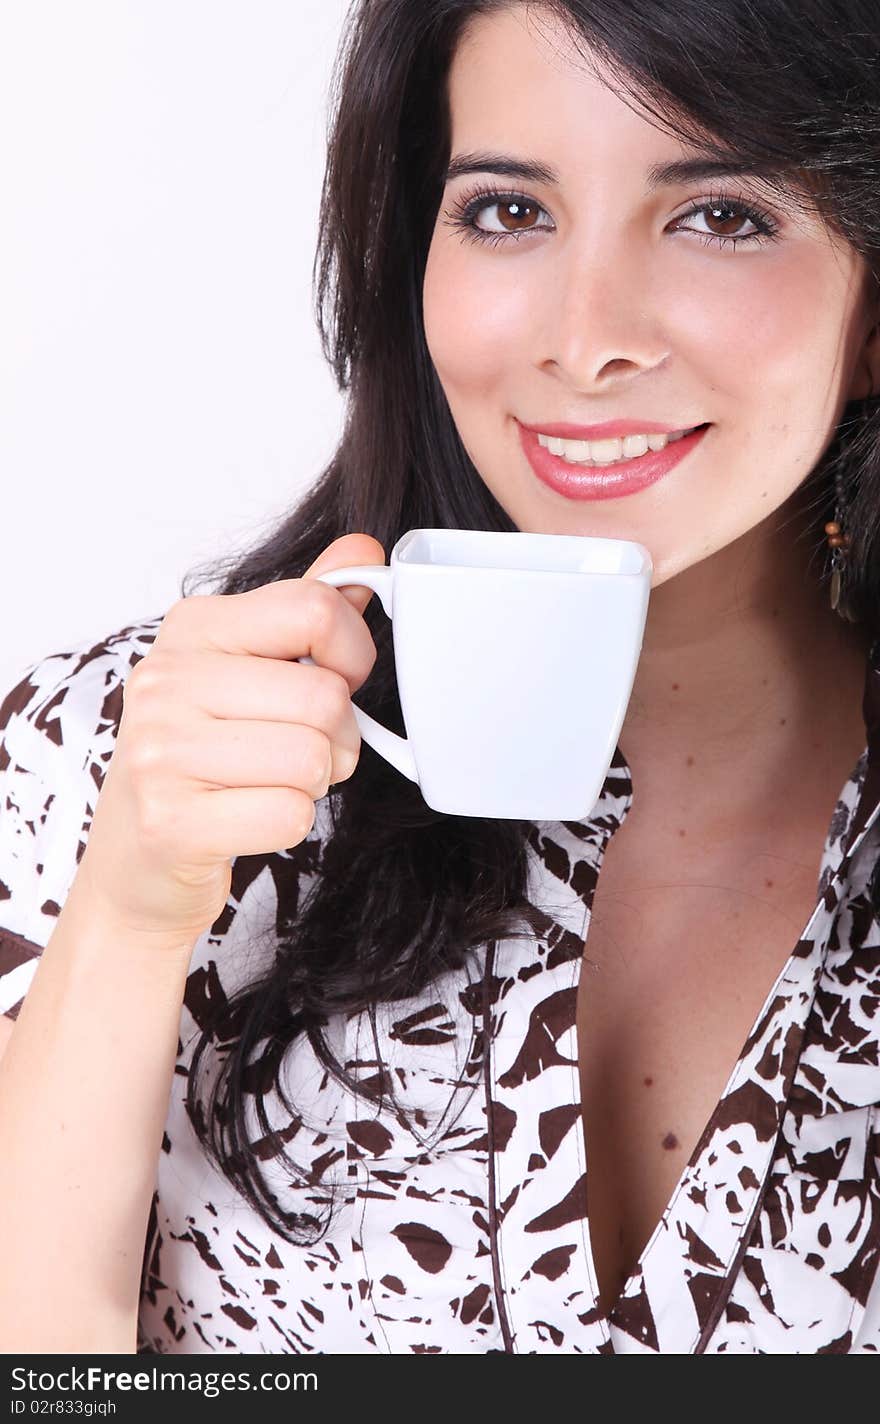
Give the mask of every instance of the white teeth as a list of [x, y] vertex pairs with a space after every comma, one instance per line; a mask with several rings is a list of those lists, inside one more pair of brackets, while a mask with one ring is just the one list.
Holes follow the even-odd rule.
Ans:
[[606, 465], [639, 457], [647, 453], [649, 449], [656, 452], [663, 449], [668, 444], [679, 440], [692, 431], [683, 430], [667, 435], [658, 432], [632, 435], [621, 438], [591, 441], [581, 440], [570, 440], [538, 434], [538, 442], [553, 454], [571, 463], [586, 465]]

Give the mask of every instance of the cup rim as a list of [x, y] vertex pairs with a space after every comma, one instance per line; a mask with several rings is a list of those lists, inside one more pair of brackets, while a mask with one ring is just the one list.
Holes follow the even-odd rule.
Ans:
[[390, 565], [400, 563], [410, 567], [430, 567], [436, 569], [468, 569], [474, 572], [502, 572], [504, 568], [481, 570], [473, 565], [433, 563], [430, 559], [418, 559], [410, 554], [411, 546], [424, 536], [431, 536], [442, 542], [451, 541], [479, 544], [485, 540], [511, 542], [525, 540], [542, 542], [549, 548], [551, 543], [566, 542], [570, 544], [572, 555], [579, 549], [588, 554], [589, 550], [612, 546], [616, 549], [623, 547], [638, 559], [638, 567], [614, 570], [604, 569], [583, 569], [558, 567], [542, 569], [511, 566], [510, 571], [524, 573], [565, 575], [588, 574], [594, 577], [642, 577], [653, 572], [653, 562], [649, 549], [637, 541], [594, 535], [561, 535], [530, 531], [511, 531], [452, 529], [443, 527], [431, 528], [410, 529], [403, 534], [391, 550]]

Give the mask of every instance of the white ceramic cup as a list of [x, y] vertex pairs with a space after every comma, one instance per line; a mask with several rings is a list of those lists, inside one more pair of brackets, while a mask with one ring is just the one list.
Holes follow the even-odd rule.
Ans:
[[361, 737], [400, 772], [418, 784], [426, 804], [438, 811], [456, 815], [543, 821], [582, 820], [596, 804], [616, 747], [639, 659], [648, 604], [652, 567], [649, 551], [638, 543], [610, 538], [436, 528], [409, 530], [393, 547], [388, 565], [349, 566], [315, 576], [334, 586], [361, 585], [377, 593], [391, 622], [398, 691], [407, 737], [400, 737], [354, 705]]

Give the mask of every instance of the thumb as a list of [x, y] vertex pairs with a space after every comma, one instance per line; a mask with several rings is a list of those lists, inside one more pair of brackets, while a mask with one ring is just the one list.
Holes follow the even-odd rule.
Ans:
[[[313, 578], [322, 573], [340, 568], [370, 564], [384, 566], [386, 561], [383, 546], [372, 536], [359, 533], [349, 533], [338, 538], [328, 545], [303, 574], [304, 578]], [[360, 613], [364, 612], [374, 592], [360, 584], [343, 585], [339, 590]]]

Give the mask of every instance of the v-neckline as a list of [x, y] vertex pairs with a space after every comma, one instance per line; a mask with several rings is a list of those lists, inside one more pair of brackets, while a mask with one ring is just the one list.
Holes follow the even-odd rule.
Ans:
[[[580, 1242], [565, 1272], [569, 1292], [563, 1300], [535, 1286], [535, 1271], [573, 1248], [561, 1245], [544, 1253], [507, 1293], [512, 1349], [518, 1338], [569, 1338], [574, 1314], [579, 1324], [576, 1349], [591, 1352], [700, 1353], [724, 1304], [741, 1250], [760, 1205], [834, 918], [838, 880], [880, 813], [880, 769], [868, 767], [864, 751], [841, 794], [849, 798], [844, 825], [829, 829], [822, 858], [823, 873], [816, 904], [787, 961], [771, 987], [734, 1064], [723, 1091], [635, 1267], [607, 1315], [600, 1309], [587, 1206], [587, 1182], [576, 1022], [568, 1030], [568, 1056], [555, 1061], [570, 1064], [570, 1091], [548, 1113], [539, 1093], [522, 1095], [522, 1068], [512, 1068], [495, 1076], [496, 1099], [505, 1107], [507, 1087], [521, 1117], [533, 1115], [533, 1140], [540, 1137], [545, 1119], [554, 1113], [564, 1135], [553, 1147], [553, 1174], [558, 1184], [575, 1183], [555, 1205], [547, 1187], [548, 1209], [535, 1213], [542, 1194], [534, 1190], [529, 1212], [515, 1200], [503, 1223], [511, 1279], [537, 1245], [534, 1235], [513, 1249], [510, 1231], [546, 1233], [547, 1243], [570, 1238], [576, 1224]], [[551, 1000], [576, 999], [593, 894], [606, 844], [627, 813], [633, 795], [628, 766], [618, 749], [601, 797], [589, 821], [535, 828], [532, 844], [537, 852], [533, 904], [549, 951], [542, 966], [554, 976]], [[517, 1155], [495, 1153], [500, 1201], [509, 1201]], [[508, 994], [501, 1019], [513, 1040], [520, 1019]], [[504, 975], [508, 948], [502, 943], [491, 973]]]
[[[798, 1056], [797, 1048], [802, 1037], [827, 941], [832, 918], [821, 895], [792, 951], [769, 990], [736, 1057], [724, 1087], [637, 1262], [606, 1315], [612, 1341], [618, 1343], [621, 1331], [656, 1352], [661, 1352], [658, 1301], [668, 1319], [662, 1353], [693, 1353], [701, 1330], [682, 1332], [678, 1323], [692, 1315], [689, 1307], [683, 1314], [680, 1305], [695, 1306], [697, 1323], [704, 1319], [710, 1298], [722, 1285], [742, 1239], [743, 1229], [759, 1202]], [[759, 1061], [770, 1062], [766, 1087], [756, 1081]], [[726, 1199], [732, 1192], [737, 1200], [732, 1210]], [[686, 1289], [690, 1301], [674, 1300]], [[590, 1273], [595, 1279], [595, 1264], [590, 1260]]]
[[[692, 1289], [698, 1266], [719, 1270], [735, 1251], [742, 1235], [742, 1226], [759, 1196], [799, 1055], [794, 1047], [801, 1041], [829, 936], [832, 917], [827, 911], [825, 888], [819, 884], [823, 866], [826, 880], [834, 880], [845, 850], [840, 840], [830, 861], [827, 835], [816, 877], [817, 895], [800, 935], [770, 985], [736, 1055], [715, 1105], [710, 1111], [636, 1261], [607, 1310], [600, 1303], [590, 1212], [590, 1136], [583, 1119], [582, 1068], [585, 1049], [580, 1035], [585, 1024], [576, 1007], [574, 1037], [577, 1049], [580, 1124], [587, 1167], [587, 1222], [590, 1245], [589, 1271], [594, 1285], [597, 1309], [606, 1317], [612, 1339], [619, 1329], [641, 1338], [648, 1347], [658, 1349], [656, 1334], [641, 1304], [647, 1281], [654, 1272], [653, 1254], [661, 1256], [660, 1272], [665, 1282], [672, 1275], [670, 1253], [677, 1254], [678, 1273]], [[593, 908], [592, 894], [584, 928], [584, 952], [576, 976], [576, 1006], [580, 1005], [586, 965], [590, 958], [590, 924]], [[736, 1200], [735, 1210], [709, 1212], [709, 1200], [722, 1192]], [[610, 831], [601, 842], [598, 880], [612, 835]], [[732, 1109], [747, 1094], [750, 1098], [749, 1116]], [[857, 785], [864, 751], [846, 785]], [[755, 1064], [760, 1063], [761, 1084], [756, 1082]], [[724, 1133], [732, 1126], [737, 1137]]]

